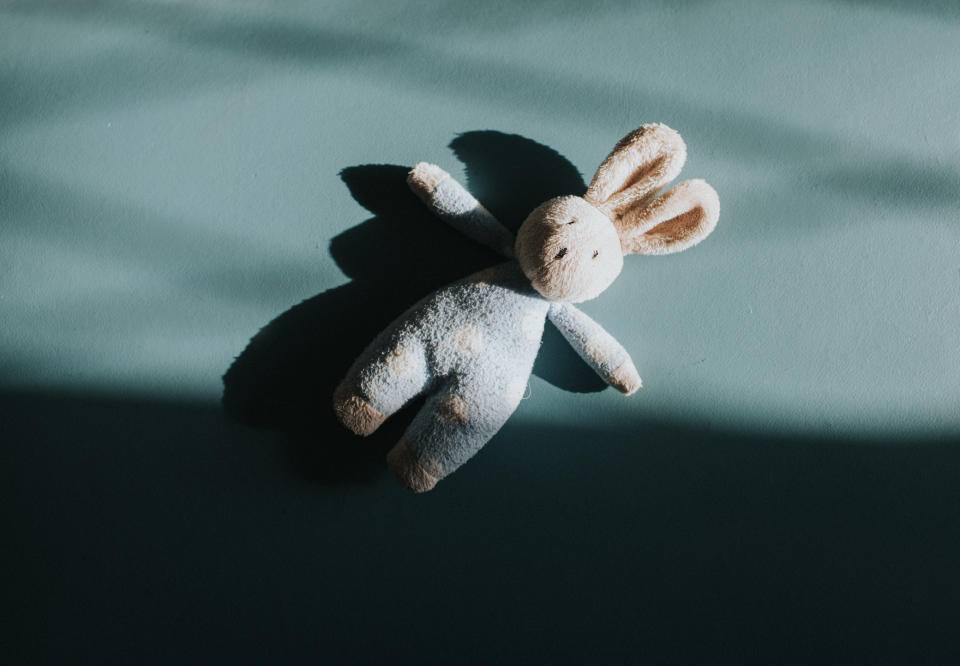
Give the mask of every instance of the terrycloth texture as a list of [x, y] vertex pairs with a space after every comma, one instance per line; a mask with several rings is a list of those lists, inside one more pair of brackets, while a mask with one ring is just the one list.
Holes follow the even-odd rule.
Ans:
[[[340, 405], [360, 401], [386, 417], [423, 392], [429, 393], [426, 403], [403, 435], [406, 447], [430, 475], [439, 479], [454, 471], [494, 435], [516, 408], [524, 393], [540, 344], [549, 303], [533, 290], [515, 261], [493, 267], [448, 286], [422, 300], [380, 334], [353, 365], [336, 395], [338, 414], [345, 414]], [[360, 434], [365, 424], [344, 423]], [[409, 460], [402, 459], [404, 467], [409, 468]]]
[[428, 460], [420, 461], [407, 445], [405, 440], [401, 439], [387, 454], [387, 461], [398, 482], [416, 492], [425, 492], [432, 489], [438, 481], [438, 477], [430, 472], [437, 470], [438, 466], [432, 466]]
[[598, 296], [620, 274], [624, 253], [664, 254], [688, 248], [712, 232], [720, 212], [716, 193], [704, 181], [688, 181], [657, 197], [655, 192], [678, 175], [687, 151], [679, 134], [664, 125], [644, 125], [623, 139], [603, 162], [584, 197], [556, 197], [539, 206], [526, 218], [515, 239], [476, 199], [439, 167], [421, 162], [408, 174], [409, 187], [441, 218], [470, 237], [515, 260], [484, 270], [435, 292], [415, 305], [384, 330], [355, 362], [334, 395], [334, 409], [343, 424], [357, 434], [368, 435], [392, 414], [419, 395], [427, 394], [425, 404], [388, 456], [388, 463], [400, 483], [417, 492], [427, 491], [471, 457], [495, 434], [521, 401], [539, 348], [547, 315], [590, 367], [609, 384], [629, 396], [642, 386], [639, 374], [625, 349], [603, 328], [571, 304]]
[[624, 364], [630, 361], [629, 355], [621, 344], [600, 325], [579, 310], [567, 303], [552, 303], [550, 309], [550, 319], [578, 354], [600, 377], [609, 382], [614, 372]]
[[484, 244], [507, 257], [512, 257], [514, 240], [512, 233], [505, 227], [464, 188], [446, 172], [441, 168], [431, 164], [421, 162], [415, 166], [408, 176], [408, 184], [417, 196], [439, 217], [470, 238]]

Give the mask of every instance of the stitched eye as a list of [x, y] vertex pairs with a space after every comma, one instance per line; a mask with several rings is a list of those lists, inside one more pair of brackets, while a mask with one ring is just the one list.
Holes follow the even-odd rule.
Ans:
[[598, 257], [599, 253], [598, 249], [597, 251], [596, 249], [592, 255], [592, 258], [595, 259]]
[[567, 254], [568, 250], [567, 248], [562, 248], [557, 254], [554, 259], [561, 259]]
[[579, 221], [575, 218], [573, 218], [566, 224], [573, 224]]

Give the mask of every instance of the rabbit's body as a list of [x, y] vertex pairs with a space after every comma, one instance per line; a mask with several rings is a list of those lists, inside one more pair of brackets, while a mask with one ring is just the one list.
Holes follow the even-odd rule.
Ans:
[[678, 133], [663, 125], [644, 125], [622, 139], [599, 168], [584, 196], [560, 196], [540, 204], [523, 222], [516, 238], [443, 169], [421, 162], [409, 173], [408, 184], [430, 209], [456, 229], [512, 259], [443, 288], [417, 303], [380, 334], [356, 361], [334, 394], [334, 408], [343, 424], [358, 435], [371, 435], [388, 416], [419, 395], [427, 394], [425, 404], [387, 458], [399, 482], [416, 491], [428, 490], [477, 452], [502, 426], [522, 399], [548, 317], [588, 365], [609, 384], [628, 396], [641, 387], [640, 377], [625, 349], [597, 323], [571, 304], [595, 298], [609, 286], [621, 271], [624, 254], [669, 254], [694, 245], [713, 231], [720, 210], [714, 189], [701, 180], [686, 181], [657, 196], [657, 191], [677, 176], [685, 158], [685, 147]]
[[382, 420], [422, 393], [430, 394], [425, 405], [403, 436], [406, 447], [435, 478], [441, 478], [459, 467], [495, 434], [517, 407], [525, 391], [540, 344], [550, 303], [534, 290], [515, 260], [479, 272], [438, 290], [409, 309], [382, 332], [354, 363], [339, 390], [341, 397], [365, 402]]

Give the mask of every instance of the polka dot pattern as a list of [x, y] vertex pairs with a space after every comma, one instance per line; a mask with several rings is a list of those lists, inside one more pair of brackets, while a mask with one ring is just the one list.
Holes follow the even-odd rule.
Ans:
[[469, 416], [469, 409], [467, 403], [459, 396], [450, 394], [440, 397], [437, 402], [437, 411], [441, 418], [450, 423], [457, 424], [465, 424]]
[[474, 325], [466, 324], [455, 329], [451, 337], [451, 340], [457, 352], [464, 356], [474, 356], [480, 353], [484, 347], [484, 337], [482, 331]]

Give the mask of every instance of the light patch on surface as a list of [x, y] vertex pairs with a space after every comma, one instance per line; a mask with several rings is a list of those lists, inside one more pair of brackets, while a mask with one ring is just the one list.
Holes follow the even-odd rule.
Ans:
[[385, 358], [385, 363], [388, 370], [391, 374], [399, 378], [406, 378], [416, 375], [420, 367], [417, 356], [414, 351], [407, 346], [400, 344], [391, 351]]
[[458, 353], [467, 356], [473, 356], [479, 353], [484, 348], [484, 340], [482, 331], [474, 325], [466, 324], [454, 330], [452, 337], [453, 344]]
[[462, 424], [467, 421], [469, 411], [468, 406], [464, 400], [458, 396], [452, 394], [441, 397], [438, 401], [437, 409], [440, 416], [445, 420], [451, 423]]
[[532, 342], [537, 342], [541, 339], [543, 331], [544, 317], [536, 310], [530, 310], [524, 316], [521, 323], [522, 331], [525, 338]]

